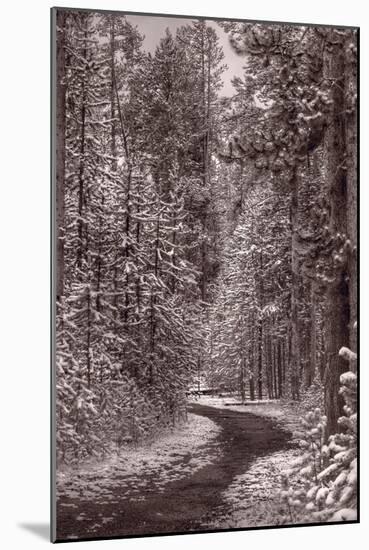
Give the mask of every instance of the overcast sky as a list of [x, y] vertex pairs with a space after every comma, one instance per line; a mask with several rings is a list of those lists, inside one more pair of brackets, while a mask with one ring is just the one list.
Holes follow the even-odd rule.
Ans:
[[[146, 16], [130, 16], [126, 15], [127, 20], [138, 27], [139, 32], [145, 36], [143, 46], [146, 51], [153, 53], [160, 40], [165, 34], [165, 29], [168, 27], [174, 35], [178, 27], [187, 24], [191, 24], [193, 20], [184, 18]], [[222, 95], [231, 96], [234, 92], [231, 82], [233, 76], [243, 76], [243, 66], [245, 63], [245, 58], [237, 55], [230, 46], [227, 34], [218, 26], [216, 22], [207, 20], [207, 24], [215, 29], [219, 37], [220, 44], [223, 48], [225, 57], [223, 62], [228, 65], [228, 69], [223, 74], [223, 86]]]

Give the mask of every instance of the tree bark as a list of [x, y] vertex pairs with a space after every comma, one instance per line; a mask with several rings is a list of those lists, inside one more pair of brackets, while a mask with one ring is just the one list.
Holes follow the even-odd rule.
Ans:
[[355, 324], [357, 320], [357, 207], [357, 157], [358, 153], [357, 146], [357, 110], [356, 101], [358, 84], [357, 77], [357, 58], [355, 50], [353, 48], [357, 49], [357, 31], [352, 30], [345, 43], [345, 63], [346, 67], [345, 74], [345, 88], [347, 96], [346, 102], [350, 101], [348, 108], [346, 120], [346, 166], [347, 188], [347, 233], [351, 244], [349, 262], [349, 284], [350, 306], [350, 347], [353, 351], [357, 351], [357, 330]]
[[64, 279], [65, 263], [64, 258], [65, 204], [65, 140], [66, 86], [65, 78], [66, 74], [65, 69], [65, 34], [66, 12], [58, 9], [56, 19], [56, 82], [56, 257], [56, 297], [57, 303], [61, 302], [64, 291]]
[[310, 306], [309, 333], [310, 331], [309, 340], [309, 357], [307, 357], [305, 372], [305, 386], [310, 387], [313, 381], [315, 375], [316, 369], [317, 336], [316, 315], [316, 298], [315, 293], [314, 284], [313, 281], [310, 285]]
[[[263, 320], [260, 314], [258, 322], [258, 399], [262, 401], [263, 395], [263, 385], [262, 368], [263, 358], [262, 360], [263, 352]], [[262, 252], [260, 249], [260, 268], [259, 275], [260, 279], [259, 284], [259, 306], [261, 310], [263, 308], [264, 292], [263, 282], [262, 278], [263, 274], [263, 259]]]
[[[332, 96], [333, 104], [330, 123], [325, 134], [326, 168], [330, 214], [329, 227], [332, 237], [339, 233], [345, 234], [347, 230], [347, 174], [344, 164], [346, 156], [345, 100], [344, 80], [345, 70], [343, 41], [336, 39], [331, 30], [332, 42], [339, 42], [326, 51], [324, 61], [325, 77], [332, 82]], [[347, 266], [343, 265], [335, 270], [333, 282], [328, 285], [327, 292], [327, 305], [325, 313], [326, 345], [326, 365], [324, 377], [325, 391], [325, 407], [327, 418], [327, 429], [328, 435], [334, 433], [338, 430], [337, 421], [342, 412], [343, 400], [339, 394], [340, 376], [347, 368], [345, 360], [339, 356], [339, 351], [342, 346], [349, 346], [350, 303]]]
[[250, 340], [249, 362], [250, 366], [249, 389], [250, 391], [250, 398], [252, 401], [255, 400], [255, 379], [254, 375], [255, 369], [254, 371], [255, 343], [255, 330], [254, 313], [252, 311], [251, 315]]
[[282, 364], [282, 344], [281, 340], [278, 340], [278, 360], [277, 364], [278, 368], [278, 377], [277, 375], [278, 383], [278, 393], [277, 397], [280, 398], [282, 397], [283, 389], [283, 385]]
[[297, 251], [298, 211], [298, 177], [297, 168], [295, 168], [291, 183], [291, 203], [290, 212], [291, 234], [291, 324], [290, 361], [290, 373], [291, 393], [292, 399], [299, 400], [299, 382], [300, 361], [299, 320], [298, 304], [299, 286], [299, 278], [298, 274], [299, 266]]

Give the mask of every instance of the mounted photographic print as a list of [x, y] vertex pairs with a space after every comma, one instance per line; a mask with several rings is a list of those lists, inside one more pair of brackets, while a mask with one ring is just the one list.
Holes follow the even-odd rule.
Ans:
[[349, 522], [357, 522], [357, 110], [358, 28], [315, 25], [52, 8], [53, 319], [52, 422], [52, 541], [66, 541]]

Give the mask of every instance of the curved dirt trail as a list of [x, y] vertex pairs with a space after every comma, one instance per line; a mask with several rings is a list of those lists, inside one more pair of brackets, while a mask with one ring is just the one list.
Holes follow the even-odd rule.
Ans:
[[[203, 467], [192, 475], [167, 484], [163, 493], [159, 494], [155, 491], [147, 491], [141, 501], [122, 500], [114, 503], [97, 504], [79, 499], [77, 507], [91, 518], [90, 524], [83, 521], [83, 525], [76, 523], [76, 511], [72, 509], [68, 498], [60, 498], [57, 509], [58, 521], [57, 540], [69, 540], [72, 533], [74, 538], [96, 538], [101, 537], [177, 533], [192, 531], [205, 531], [209, 522], [227, 513], [226, 504], [222, 502], [222, 494], [236, 476], [247, 471], [249, 464], [256, 458], [289, 447], [291, 434], [280, 429], [273, 421], [250, 413], [227, 410], [196, 404], [192, 404], [189, 409], [191, 413], [208, 417], [223, 429], [211, 446], [204, 445], [203, 452], [211, 458], [211, 463]], [[114, 520], [106, 524], [96, 525], [96, 519], [111, 516], [113, 511]], [[189, 454], [182, 461], [183, 465], [191, 458]]]

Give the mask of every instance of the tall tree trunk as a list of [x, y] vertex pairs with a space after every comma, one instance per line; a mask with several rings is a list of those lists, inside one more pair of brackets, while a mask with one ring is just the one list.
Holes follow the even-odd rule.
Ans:
[[[262, 374], [263, 356], [263, 320], [261, 314], [258, 321], [258, 399], [262, 401], [263, 395], [263, 378]], [[260, 250], [260, 266], [259, 275], [260, 279], [259, 284], [259, 306], [261, 310], [263, 308], [264, 296], [264, 289], [262, 275], [263, 277], [263, 259], [262, 250]]]
[[[115, 95], [115, 25], [114, 16], [110, 16], [110, 21], [110, 117], [111, 121], [110, 136], [110, 154], [112, 159], [111, 164], [111, 168], [114, 175], [117, 173], [117, 157], [116, 134], [116, 122]], [[118, 332], [118, 316], [119, 300], [118, 295], [119, 291], [118, 272], [118, 264], [120, 255], [118, 251], [120, 250], [118, 239], [116, 239], [115, 248], [113, 274], [113, 307], [114, 331], [116, 335]]]
[[291, 234], [291, 324], [290, 360], [290, 372], [291, 394], [293, 400], [299, 400], [299, 383], [300, 361], [299, 320], [298, 304], [299, 288], [299, 277], [298, 273], [299, 269], [297, 250], [298, 213], [298, 176], [297, 169], [295, 167], [291, 183], [291, 201], [290, 212]]
[[[176, 264], [176, 243], [177, 233], [175, 227], [176, 229], [177, 221], [177, 217], [176, 213], [173, 213], [173, 226], [174, 228], [172, 232], [172, 238], [173, 250], [171, 258], [171, 262], [173, 266], [175, 272]], [[176, 287], [176, 278], [173, 274], [171, 282], [171, 289], [173, 294], [175, 293]]]
[[[86, 142], [85, 144], [86, 124], [86, 106], [87, 98], [86, 94], [87, 80], [86, 68], [82, 77], [81, 94], [81, 111], [80, 118], [81, 116], [80, 125], [81, 123], [80, 138], [79, 167], [78, 174], [78, 237], [77, 260], [77, 265], [80, 272], [80, 279], [82, 276], [81, 272], [82, 266], [82, 262], [84, 251], [83, 235], [84, 225], [83, 215], [84, 213], [84, 199], [85, 187], [84, 183], [85, 171], [85, 150]], [[84, 43], [83, 58], [87, 59], [88, 20], [86, 16], [85, 21]]]
[[[338, 233], [345, 234], [347, 229], [347, 173], [344, 165], [346, 157], [345, 99], [344, 81], [345, 69], [343, 45], [342, 40], [337, 40], [332, 29], [331, 34], [334, 42], [326, 52], [324, 62], [325, 78], [332, 82], [332, 96], [333, 104], [330, 123], [326, 131], [325, 140], [327, 182], [330, 205], [330, 218], [329, 227], [331, 235], [335, 237]], [[340, 375], [348, 368], [343, 358], [339, 357], [339, 351], [342, 346], [349, 346], [350, 305], [347, 267], [336, 268], [334, 281], [328, 285], [327, 294], [327, 305], [325, 314], [326, 344], [326, 365], [324, 378], [325, 386], [325, 406], [327, 418], [327, 428], [328, 434], [336, 432], [338, 428], [337, 421], [342, 411], [343, 401], [339, 394], [339, 383]]]
[[[154, 358], [155, 343], [157, 323], [155, 311], [156, 303], [157, 298], [155, 290], [151, 289], [150, 300], [150, 363], [149, 370], [150, 384], [153, 385], [154, 379], [154, 366], [153, 362]], [[158, 205], [158, 211], [156, 225], [156, 234], [154, 246], [154, 269], [153, 273], [155, 277], [155, 285], [159, 274], [159, 250], [160, 228], [160, 205]]]
[[262, 352], [263, 330], [262, 321], [260, 318], [258, 325], [258, 400], [262, 400], [263, 396], [262, 373]]
[[[137, 210], [136, 215], [137, 213], [136, 232], [136, 245], [137, 251], [138, 253], [140, 247], [141, 229], [141, 223], [139, 218], [140, 214], [140, 205], [138, 201], [137, 206]], [[140, 316], [141, 302], [141, 292], [140, 277], [136, 276], [136, 300], [138, 316]], [[140, 179], [139, 181], [137, 191], [138, 197], [140, 194]]]
[[[131, 190], [133, 169], [127, 135], [124, 116], [119, 95], [115, 67], [115, 58], [114, 25], [112, 22], [111, 35], [111, 39], [112, 43], [111, 48], [111, 69], [112, 85], [115, 90], [115, 95], [120, 125], [121, 134], [121, 138], [127, 164], [127, 177], [125, 202], [126, 206], [125, 233], [125, 240], [124, 253], [127, 265], [129, 254], [130, 227], [131, 215]], [[126, 273], [125, 298], [125, 304], [123, 316], [124, 322], [127, 323], [128, 319], [129, 297], [129, 273], [127, 269]]]
[[246, 365], [246, 355], [247, 351], [246, 346], [246, 337], [245, 330], [246, 332], [245, 320], [242, 312], [240, 320], [240, 334], [241, 338], [240, 345], [240, 366], [239, 383], [239, 387], [242, 404], [245, 401], [246, 395], [245, 377]]
[[206, 85], [205, 62], [205, 39], [206, 23], [202, 21], [201, 34], [201, 66], [202, 106], [202, 121], [203, 125], [202, 132], [203, 135], [202, 140], [202, 161], [203, 177], [204, 187], [206, 187], [207, 181], [207, 121], [206, 96]]
[[115, 27], [114, 16], [111, 16], [110, 23], [110, 107], [111, 129], [111, 145], [112, 169], [115, 175], [117, 169], [117, 162], [116, 139], [116, 134], [115, 101]]
[[207, 181], [210, 185], [210, 141], [211, 137], [210, 132], [211, 110], [211, 45], [208, 37], [207, 62], [207, 99], [206, 122], [206, 133], [205, 137], [206, 141], [206, 152], [205, 161]]
[[252, 375], [249, 379], [249, 384], [250, 398], [253, 402], [255, 399], [255, 385], [254, 378]]
[[278, 341], [278, 360], [277, 364], [278, 368], [278, 372], [277, 381], [278, 379], [277, 385], [278, 389], [278, 393], [277, 397], [281, 399], [283, 392], [283, 379], [282, 362], [283, 358], [282, 349], [282, 343], [280, 339]]
[[66, 12], [63, 10], [57, 10], [56, 23], [57, 32], [56, 49], [56, 132], [56, 238], [56, 296], [57, 304], [61, 303], [64, 292], [64, 273], [65, 269], [64, 260], [65, 204], [65, 115], [66, 111], [65, 52], [65, 34]]
[[204, 302], [206, 301], [207, 293], [207, 263], [208, 261], [207, 256], [207, 252], [208, 246], [207, 248], [206, 231], [206, 212], [204, 212], [203, 222], [203, 230], [205, 234], [202, 236], [201, 247], [201, 267], [202, 271], [201, 280], [201, 297]]
[[309, 357], [307, 357], [305, 372], [305, 383], [306, 387], [310, 387], [313, 381], [315, 375], [316, 369], [317, 341], [317, 329], [316, 322], [317, 324], [316, 313], [316, 298], [315, 294], [314, 283], [311, 281], [310, 288], [310, 324], [309, 351]]
[[91, 331], [92, 327], [91, 318], [91, 298], [90, 287], [88, 284], [87, 291], [87, 325], [86, 330], [87, 328], [86, 341], [86, 356], [87, 378], [87, 383], [89, 389], [91, 386]]
[[255, 341], [254, 343], [255, 337], [254, 314], [252, 311], [251, 315], [250, 340], [250, 345], [249, 350], [250, 348], [249, 358], [250, 372], [249, 381], [250, 399], [255, 401], [255, 386], [254, 371], [255, 373], [254, 366], [254, 357]]
[[266, 359], [265, 363], [266, 367], [266, 376], [267, 390], [269, 399], [273, 399], [273, 369], [272, 352], [271, 341], [270, 337], [269, 330], [266, 330], [264, 337], [265, 359]]
[[278, 379], [277, 370], [278, 362], [277, 351], [277, 347], [275, 341], [273, 341], [273, 376], [274, 394], [274, 398], [278, 398]]
[[242, 356], [240, 368], [240, 390], [241, 400], [243, 404], [245, 401], [246, 395], [245, 376], [245, 358], [246, 357]]
[[101, 290], [102, 270], [103, 256], [102, 251], [103, 227], [104, 207], [105, 199], [104, 195], [104, 191], [102, 189], [101, 196], [101, 201], [98, 226], [98, 237], [96, 271], [96, 308], [99, 313], [101, 309]]
[[288, 335], [286, 335], [286, 336], [282, 341], [282, 351], [281, 349], [282, 357], [282, 380], [283, 390], [285, 393], [286, 381], [286, 373], [287, 357], [288, 339]]
[[357, 351], [357, 330], [355, 326], [357, 319], [357, 206], [357, 189], [358, 185], [357, 178], [357, 134], [358, 130], [357, 121], [357, 111], [356, 100], [358, 88], [357, 65], [357, 57], [356, 53], [357, 43], [357, 31], [352, 30], [347, 38], [345, 45], [345, 78], [346, 102], [351, 104], [347, 105], [346, 128], [346, 166], [347, 188], [347, 232], [351, 245], [349, 263], [349, 284], [350, 306], [350, 346], [353, 351]]
[[124, 322], [127, 323], [128, 319], [128, 313], [130, 300], [129, 295], [129, 282], [130, 280], [128, 266], [128, 262], [130, 254], [130, 232], [131, 210], [131, 196], [132, 174], [132, 167], [133, 166], [129, 165], [127, 180], [126, 207], [126, 213], [125, 236], [125, 249], [126, 271], [125, 299], [124, 318]]

